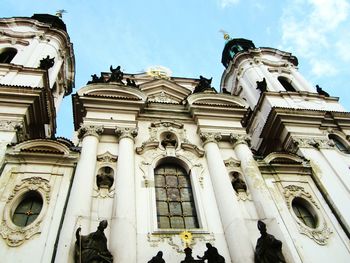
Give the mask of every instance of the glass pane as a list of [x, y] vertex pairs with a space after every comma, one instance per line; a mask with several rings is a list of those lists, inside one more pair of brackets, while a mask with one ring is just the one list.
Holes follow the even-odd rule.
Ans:
[[42, 208], [42, 204], [41, 200], [34, 200], [32, 204], [32, 206], [31, 210], [33, 214], [39, 214]]
[[165, 186], [165, 177], [161, 175], [156, 175], [155, 180], [155, 186]]
[[169, 213], [168, 204], [165, 202], [157, 202], [157, 210], [159, 215], [169, 215]]
[[185, 176], [179, 176], [178, 178], [179, 182], [179, 186], [184, 187], [188, 187], [190, 186], [189, 177]]
[[174, 228], [184, 228], [184, 221], [182, 217], [171, 217], [171, 227]]
[[167, 166], [163, 169], [165, 170], [165, 174], [168, 175], [175, 175], [176, 174], [175, 171], [177, 169], [173, 169], [175, 168], [171, 166]]
[[164, 188], [156, 188], [156, 196], [157, 200], [165, 201], [167, 200], [167, 196], [166, 191]]
[[182, 215], [182, 213], [181, 204], [178, 202], [170, 202], [169, 205], [171, 215]]
[[32, 223], [38, 216], [39, 215], [30, 215], [28, 218], [26, 226], [27, 225], [28, 225]]
[[177, 167], [177, 174], [181, 176], [186, 175], [186, 174], [185, 170], [179, 167]]
[[169, 199], [171, 201], [180, 201], [180, 193], [178, 189], [176, 188], [171, 188], [167, 189], [168, 200]]
[[168, 217], [159, 216], [158, 219], [158, 224], [159, 228], [170, 228], [170, 224], [169, 219]]
[[176, 176], [168, 176], [170, 175], [166, 176], [166, 182], [167, 186], [177, 187], [176, 186], [178, 185], [177, 178]]
[[192, 196], [192, 192], [190, 188], [183, 188], [179, 191], [181, 191], [181, 200], [184, 201], [189, 201], [193, 199]]
[[312, 228], [315, 228], [316, 227], [316, 223], [313, 217], [304, 217], [304, 223], [308, 226]]
[[188, 216], [189, 215], [196, 215], [196, 210], [195, 212], [194, 205], [190, 202], [183, 202], [182, 204], [183, 210], [183, 214]]
[[184, 220], [185, 218], [185, 222], [186, 228], [196, 228], [200, 227], [198, 225], [197, 219], [194, 217], [185, 217]]
[[13, 223], [18, 226], [22, 227], [26, 226], [27, 219], [27, 215], [23, 214], [14, 214], [12, 220], [13, 218]]
[[27, 198], [20, 202], [20, 203], [17, 207], [14, 213], [16, 214], [19, 213], [25, 213], [30, 210], [31, 210], [32, 202], [30, 198]]

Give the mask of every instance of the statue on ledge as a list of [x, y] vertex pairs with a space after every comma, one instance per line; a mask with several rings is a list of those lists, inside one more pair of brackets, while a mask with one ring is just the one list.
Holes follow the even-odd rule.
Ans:
[[204, 260], [195, 260], [192, 255], [192, 249], [188, 247], [187, 246], [184, 250], [185, 254], [185, 259], [180, 263], [204, 263]]
[[257, 89], [261, 91], [261, 93], [266, 91], [267, 89], [267, 85], [266, 80], [264, 77], [262, 81], [256, 81], [257, 86], [256, 90]]
[[110, 68], [111, 74], [111, 78], [110, 76], [109, 82], [117, 82], [123, 84], [124, 84], [122, 80], [123, 80], [123, 76], [124, 76], [123, 72], [121, 70], [121, 66], [117, 66], [114, 70], [111, 64]]
[[206, 243], [206, 245], [207, 249], [202, 257], [198, 256], [196, 257], [199, 259], [203, 261], [205, 260], [209, 260], [206, 262], [211, 263], [225, 263], [225, 261], [224, 257], [219, 254], [217, 248], [212, 246], [210, 243]]
[[200, 76], [199, 82], [197, 86], [195, 88], [193, 92], [193, 93], [197, 93], [207, 91], [211, 91], [216, 93], [215, 89], [212, 87], [211, 86], [212, 78], [208, 79], [202, 76]]
[[255, 258], [254, 262], [257, 263], [284, 263], [286, 262], [282, 253], [282, 242], [266, 232], [266, 224], [260, 220], [259, 220], [257, 224], [259, 230], [261, 234], [261, 236], [257, 241], [255, 253]]
[[108, 224], [106, 219], [100, 222], [98, 227], [96, 231], [89, 234], [85, 236], [80, 235], [81, 228], [79, 227], [76, 232], [75, 254], [74, 258], [76, 263], [113, 263], [113, 256], [109, 251], [107, 247], [107, 239], [104, 233], [104, 229], [106, 229]]
[[55, 58], [50, 58], [49, 54], [47, 57], [40, 60], [40, 64], [39, 68], [42, 69], [47, 70], [52, 67], [53, 67], [55, 62], [54, 61]]
[[316, 85], [316, 89], [318, 94], [321, 95], [325, 95], [323, 96], [327, 97], [331, 96], [318, 85]]
[[153, 258], [149, 261], [147, 262], [150, 263], [165, 263], [164, 259], [162, 258], [163, 254], [163, 252], [161, 251], [159, 251], [156, 256], [152, 257]]

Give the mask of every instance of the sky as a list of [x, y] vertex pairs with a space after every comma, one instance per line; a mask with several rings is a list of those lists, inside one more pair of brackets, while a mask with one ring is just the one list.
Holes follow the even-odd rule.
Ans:
[[[169, 68], [172, 72], [172, 76], [179, 77], [197, 78], [201, 75], [208, 78], [213, 77], [212, 85], [218, 90], [224, 68], [221, 63], [221, 55], [225, 43], [221, 30], [227, 31], [232, 38], [246, 38], [252, 40], [256, 47], [271, 47], [290, 52], [299, 59], [299, 72], [313, 85], [319, 85], [332, 96], [340, 97], [340, 101], [346, 109], [350, 111], [350, 92], [349, 86], [350, 65], [350, 0], [147, 0], [130, 0], [126, 1], [114, 0], [80, 0], [0, 0], [0, 17], [31, 16], [35, 13], [44, 13], [55, 14], [57, 10], [64, 9], [63, 20], [66, 24], [74, 48], [76, 63], [76, 76], [74, 93], [91, 79], [91, 75], [109, 71], [110, 65], [116, 66], [120, 65], [124, 72], [134, 74], [144, 72], [150, 67], [159, 65]], [[71, 98], [67, 95], [58, 114], [58, 125], [57, 136], [72, 138], [73, 127]]]

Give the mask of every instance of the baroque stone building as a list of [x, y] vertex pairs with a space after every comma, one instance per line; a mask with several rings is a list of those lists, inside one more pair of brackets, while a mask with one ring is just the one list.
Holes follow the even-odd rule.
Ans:
[[[251, 41], [243, 39], [227, 39], [222, 56], [223, 71], [220, 93], [210, 86], [211, 79], [173, 77], [164, 68], [157, 68], [141, 74], [127, 74], [111, 66], [111, 72], [96, 76], [72, 95], [74, 123], [77, 138], [74, 143], [68, 139], [55, 137], [57, 112], [64, 96], [71, 95], [74, 83], [75, 65], [73, 49], [64, 23], [56, 16], [40, 14], [27, 18], [6, 18], [0, 20], [0, 226], [0, 255], [10, 262], [81, 262], [84, 240], [97, 237], [103, 242], [107, 237], [107, 246], [115, 262], [147, 262], [159, 251], [163, 251], [163, 259], [169, 263], [181, 262], [185, 257], [184, 248], [190, 246], [194, 256], [204, 254], [206, 243], [211, 243], [228, 262], [242, 263], [253, 262], [256, 243], [261, 234], [256, 226], [258, 219], [266, 223], [268, 232], [283, 243], [282, 251], [287, 263], [348, 262], [350, 255], [350, 173], [350, 115], [339, 103], [337, 98], [311, 86], [298, 71], [296, 57], [289, 53], [272, 48], [256, 48]], [[104, 260], [99, 262], [110, 262], [110, 254], [103, 254]], [[107, 219], [108, 227], [104, 224], [99, 223]]]

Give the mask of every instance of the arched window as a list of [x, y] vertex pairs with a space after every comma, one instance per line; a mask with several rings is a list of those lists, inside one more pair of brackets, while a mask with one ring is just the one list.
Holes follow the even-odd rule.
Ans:
[[296, 197], [298, 198], [293, 199], [292, 203], [292, 207], [295, 214], [300, 221], [307, 226], [311, 228], [316, 228], [317, 226], [317, 222], [316, 217], [308, 206], [306, 202], [302, 198]]
[[296, 91], [294, 87], [292, 86], [291, 81], [284, 77], [280, 77], [282, 76], [278, 77], [278, 79], [281, 84], [285, 89], [287, 91], [295, 92]]
[[10, 63], [17, 53], [17, 49], [13, 48], [5, 48], [0, 50], [0, 63]]
[[157, 211], [158, 227], [160, 228], [185, 229], [198, 228], [199, 226], [195, 207], [190, 178], [186, 171], [179, 165], [172, 163], [165, 163], [158, 166], [155, 170], [155, 183], [156, 197]]
[[335, 135], [331, 134], [330, 136], [329, 134], [329, 139], [332, 139], [334, 141], [335, 145], [338, 149], [339, 150], [344, 153], [350, 153], [350, 151], [342, 141], [341, 143], [341, 140]]
[[12, 217], [13, 223], [18, 226], [23, 227], [24, 227], [30, 224], [37, 218], [41, 211], [43, 204], [43, 200], [41, 196], [38, 192], [34, 191], [29, 191], [24, 197], [16, 208]]

